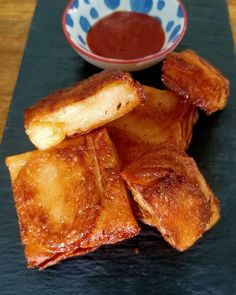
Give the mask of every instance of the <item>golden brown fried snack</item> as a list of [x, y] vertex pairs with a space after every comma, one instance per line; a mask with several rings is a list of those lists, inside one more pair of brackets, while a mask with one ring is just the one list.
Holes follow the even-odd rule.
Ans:
[[138, 159], [149, 150], [161, 143], [168, 142], [178, 145], [181, 149], [185, 150], [188, 146], [191, 140], [192, 134], [192, 128], [198, 117], [198, 113], [196, 107], [188, 103], [184, 103], [174, 94], [165, 90], [159, 90], [148, 86], [144, 86], [144, 92], [147, 99], [144, 105], [138, 107], [128, 114], [112, 122], [107, 125], [108, 131], [117, 149], [119, 155], [124, 164], [129, 164]]
[[66, 137], [70, 137], [75, 134], [85, 134], [92, 130], [124, 115], [143, 102], [144, 98], [142, 87], [139, 83], [133, 80], [129, 74], [116, 70], [105, 70], [72, 87], [54, 92], [47, 97], [43, 99], [30, 108], [26, 110], [24, 119], [26, 132], [30, 139], [37, 148], [44, 149], [54, 146], [62, 141]]
[[180, 53], [174, 52], [169, 54], [163, 64], [162, 70], [163, 70], [162, 80], [166, 87], [178, 95], [183, 97], [185, 101], [188, 101], [204, 110], [209, 115], [217, 110], [221, 110], [225, 107], [229, 93], [229, 81], [223, 77], [221, 73], [206, 61], [191, 50], [186, 50]]
[[210, 221], [205, 230], [206, 231], [213, 227], [218, 221], [220, 218], [220, 208], [219, 201], [216, 196], [212, 197], [211, 198], [211, 214]]
[[116, 153], [106, 130], [104, 129], [76, 138], [66, 140], [57, 146], [48, 150], [29, 152], [25, 154], [8, 157], [6, 163], [10, 171], [15, 200], [21, 232], [21, 238], [25, 248], [25, 253], [28, 263], [28, 267], [38, 267], [42, 269], [65, 258], [90, 252], [103, 245], [117, 242], [138, 235], [139, 228], [132, 214], [126, 189], [119, 173], [119, 167]]
[[175, 146], [165, 144], [159, 146], [156, 150], [149, 153], [127, 167], [121, 174], [131, 190], [135, 200], [138, 204], [141, 212], [141, 217], [144, 222], [157, 228], [161, 233], [166, 241], [170, 243], [176, 249], [183, 251], [190, 247], [202, 236], [203, 232], [215, 224], [219, 218], [219, 209], [216, 198], [198, 169], [193, 159], [189, 157]]

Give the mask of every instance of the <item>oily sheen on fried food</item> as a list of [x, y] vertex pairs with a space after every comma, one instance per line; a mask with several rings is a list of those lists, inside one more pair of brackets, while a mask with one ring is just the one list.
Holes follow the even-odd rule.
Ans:
[[[157, 229], [171, 246], [180, 251], [185, 251], [201, 238], [206, 231], [216, 224], [220, 217], [220, 202], [208, 185], [193, 159], [188, 156], [185, 151], [189, 146], [192, 136], [192, 129], [198, 118], [198, 106], [208, 114], [224, 108], [229, 94], [229, 83], [216, 69], [190, 50], [168, 56], [163, 66], [163, 80], [168, 90], [161, 90], [141, 85], [128, 74], [115, 70], [103, 71], [72, 87], [54, 92], [25, 111], [25, 131], [38, 150], [7, 157], [6, 162], [10, 172], [13, 194], [19, 222], [22, 241], [28, 266], [43, 269], [70, 257], [86, 254], [106, 244], [112, 244], [136, 236], [140, 230], [136, 218]], [[131, 198], [128, 189], [133, 193]]]

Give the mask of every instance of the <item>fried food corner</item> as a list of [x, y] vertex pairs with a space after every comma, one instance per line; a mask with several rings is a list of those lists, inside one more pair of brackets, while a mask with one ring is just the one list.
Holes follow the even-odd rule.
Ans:
[[131, 75], [117, 70], [105, 70], [69, 88], [59, 90], [47, 96], [25, 111], [24, 118], [25, 131], [34, 145], [39, 149], [46, 149], [55, 146], [64, 140], [64, 138], [73, 136], [75, 134], [85, 134], [107, 123], [124, 115], [143, 102], [145, 98], [141, 84], [132, 79]]
[[65, 258], [90, 252], [105, 244], [111, 244], [138, 235], [139, 227], [132, 213], [126, 188], [119, 174], [119, 167], [116, 152], [106, 130], [102, 129], [86, 135], [66, 140], [56, 147], [43, 151], [35, 151], [20, 155], [13, 156], [6, 159], [6, 163], [10, 171], [15, 203], [19, 221], [22, 241], [25, 247], [25, 253], [28, 263], [28, 267], [37, 267], [41, 269], [54, 264]]
[[198, 169], [196, 164], [193, 159], [173, 145], [164, 144], [159, 146], [156, 150], [149, 153], [144, 156], [124, 169], [121, 174], [133, 194], [134, 199], [138, 204], [141, 214], [142, 221], [157, 228], [168, 243], [173, 247], [180, 251], [184, 251], [190, 247], [201, 237], [203, 233], [217, 222], [220, 213], [218, 203], [216, 198]]
[[163, 64], [162, 71], [163, 69], [162, 81], [166, 87], [184, 99], [184, 101], [188, 101], [204, 110], [209, 115], [216, 111], [224, 109], [226, 105], [229, 94], [229, 82], [218, 70], [205, 60], [199, 56], [192, 50], [185, 50], [180, 53], [174, 52], [169, 54]]

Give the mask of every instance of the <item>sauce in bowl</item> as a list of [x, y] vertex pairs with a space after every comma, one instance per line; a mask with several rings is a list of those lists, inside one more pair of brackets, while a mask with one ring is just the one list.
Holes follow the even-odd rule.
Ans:
[[165, 41], [165, 35], [160, 23], [157, 19], [146, 14], [124, 11], [118, 11], [104, 17], [94, 24], [89, 31], [87, 35], [87, 43], [92, 52], [98, 55], [105, 57], [119, 59], [132, 59], [144, 57], [156, 53], [160, 51]]

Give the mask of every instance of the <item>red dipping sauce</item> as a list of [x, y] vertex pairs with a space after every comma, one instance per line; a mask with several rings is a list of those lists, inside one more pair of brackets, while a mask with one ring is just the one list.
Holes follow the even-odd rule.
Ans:
[[119, 59], [132, 59], [144, 57], [159, 52], [165, 41], [165, 35], [163, 30], [159, 21], [148, 15], [140, 13], [121, 11], [115, 12], [101, 19], [91, 27], [87, 35], [87, 43], [92, 52], [103, 57]]

